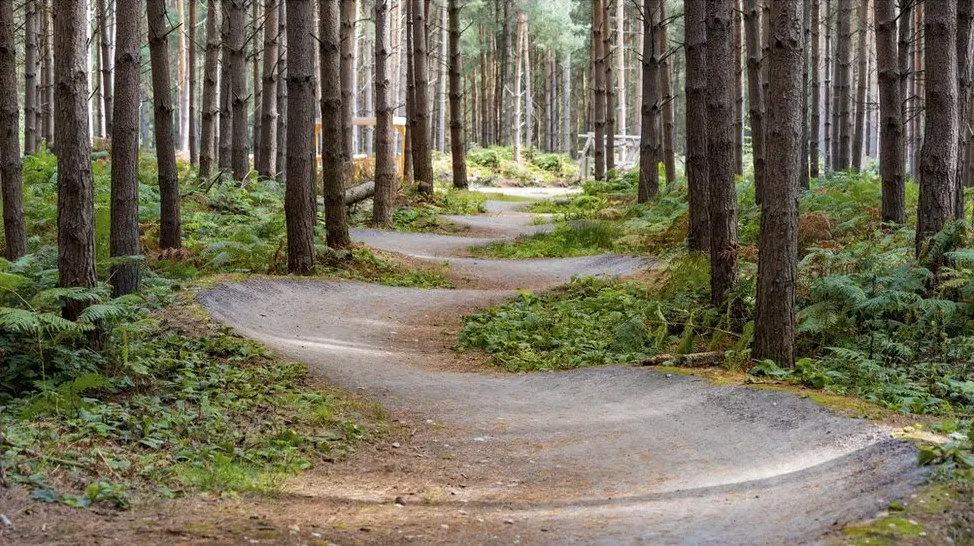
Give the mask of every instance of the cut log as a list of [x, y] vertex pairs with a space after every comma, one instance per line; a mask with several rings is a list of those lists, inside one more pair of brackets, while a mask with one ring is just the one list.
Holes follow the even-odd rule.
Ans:
[[374, 196], [375, 190], [375, 181], [369, 181], [362, 184], [346, 189], [344, 200], [346, 207]]
[[658, 366], [666, 364], [675, 366], [690, 367], [703, 367], [714, 366], [720, 363], [724, 360], [725, 354], [723, 351], [713, 351], [711, 352], [693, 353], [680, 355], [670, 354], [661, 354], [650, 357], [642, 361], [642, 365], [647, 366]]

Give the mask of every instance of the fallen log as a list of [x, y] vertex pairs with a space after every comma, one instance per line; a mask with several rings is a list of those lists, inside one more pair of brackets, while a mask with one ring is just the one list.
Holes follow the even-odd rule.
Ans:
[[722, 362], [726, 354], [722, 351], [712, 351], [710, 352], [684, 354], [661, 354], [650, 357], [642, 361], [642, 366], [658, 366], [666, 364], [685, 367], [703, 367], [714, 366]]
[[345, 190], [344, 202], [346, 206], [349, 206], [374, 196], [375, 190], [375, 181], [370, 181], [351, 187]]

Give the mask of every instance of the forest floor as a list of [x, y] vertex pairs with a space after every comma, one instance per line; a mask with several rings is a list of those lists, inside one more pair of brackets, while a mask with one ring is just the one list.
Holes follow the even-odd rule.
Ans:
[[542, 291], [565, 283], [574, 275], [628, 276], [654, 266], [652, 260], [612, 255], [557, 259], [497, 260], [468, 257], [464, 248], [550, 228], [535, 224], [535, 216], [515, 210], [525, 203], [488, 201], [488, 215], [446, 219], [467, 228], [469, 237], [356, 229], [354, 238], [374, 248], [400, 253], [412, 260], [447, 265], [456, 289], [401, 288], [339, 280], [254, 278], [241, 283], [222, 283], [198, 296], [215, 318], [287, 358], [307, 362], [320, 381], [383, 404], [390, 411], [390, 433], [344, 461], [291, 478], [278, 497], [191, 497], [120, 512], [97, 513], [100, 529], [86, 519], [82, 535], [62, 525], [58, 536], [45, 535], [38, 525], [79, 512], [62, 506], [45, 506], [26, 537], [49, 543], [76, 543], [81, 535], [91, 543], [286, 543], [290, 544], [681, 543], [761, 544], [817, 541], [847, 524], [871, 518], [910, 495], [924, 479], [913, 443], [894, 438], [892, 425], [846, 417], [794, 393], [717, 384], [673, 370], [618, 366], [526, 374], [500, 373], [479, 356], [453, 351], [463, 315], [512, 299], [519, 290]]

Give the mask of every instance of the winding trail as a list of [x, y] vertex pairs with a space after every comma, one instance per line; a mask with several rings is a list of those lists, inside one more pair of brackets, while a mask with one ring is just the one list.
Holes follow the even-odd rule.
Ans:
[[[478, 290], [408, 289], [346, 281], [266, 279], [219, 285], [199, 297], [216, 318], [284, 355], [307, 362], [316, 373], [341, 386], [362, 391], [400, 415], [424, 437], [435, 461], [425, 461], [426, 468], [440, 467], [445, 496], [402, 508], [390, 504], [402, 483], [380, 486], [352, 483], [324, 484], [301, 493], [370, 505], [371, 515], [392, 529], [416, 519], [435, 527], [421, 543], [529, 543], [774, 544], [816, 542], [840, 525], [870, 517], [904, 495], [922, 478], [911, 443], [893, 439], [889, 430], [863, 421], [838, 416], [812, 401], [782, 392], [713, 385], [695, 377], [635, 367], [616, 366], [534, 374], [504, 374], [478, 368], [450, 350], [461, 315], [513, 298], [515, 288], [545, 289], [567, 282], [572, 275], [627, 275], [653, 265], [649, 260], [611, 255], [566, 259], [510, 261], [458, 257], [467, 246], [547, 228], [532, 225], [532, 216], [515, 210], [520, 203], [490, 201], [488, 216], [449, 218], [493, 237], [472, 238], [356, 229], [354, 238], [376, 248], [392, 250], [423, 260], [442, 262], [477, 282]], [[390, 531], [357, 538], [362, 542], [406, 542]]]

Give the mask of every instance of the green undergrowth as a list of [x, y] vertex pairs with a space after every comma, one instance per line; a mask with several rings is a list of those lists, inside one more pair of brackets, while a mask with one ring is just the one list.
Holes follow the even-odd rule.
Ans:
[[[523, 150], [523, 160], [519, 163], [515, 162], [512, 147], [493, 146], [486, 148], [475, 147], [469, 150], [466, 157], [468, 176], [471, 182], [486, 185], [501, 183], [522, 186], [537, 186], [555, 183], [563, 183], [577, 179], [579, 170], [577, 162], [565, 154], [543, 153], [530, 148]], [[451, 163], [449, 154], [434, 154], [434, 171], [440, 181], [449, 182], [451, 175]]]
[[[453, 232], [457, 229], [440, 218], [441, 215], [476, 215], [486, 212], [485, 202], [491, 197], [484, 193], [467, 190], [460, 190], [449, 187], [435, 187], [433, 197], [422, 196], [413, 190], [408, 191], [393, 211], [393, 229], [399, 231], [428, 232]], [[371, 224], [371, 207], [361, 207], [352, 211], [351, 223], [355, 226], [365, 227]]]
[[467, 251], [476, 256], [503, 258], [566, 257], [599, 254], [614, 251], [616, 240], [621, 233], [621, 227], [614, 223], [606, 222], [584, 222], [558, 224], [552, 231], [522, 237], [512, 242], [500, 241], [481, 246], [471, 247]]

